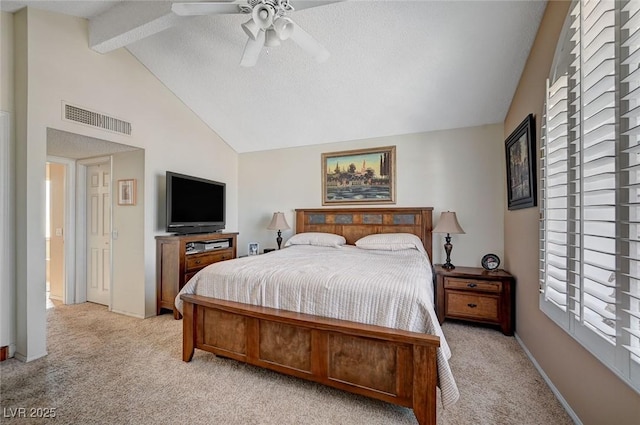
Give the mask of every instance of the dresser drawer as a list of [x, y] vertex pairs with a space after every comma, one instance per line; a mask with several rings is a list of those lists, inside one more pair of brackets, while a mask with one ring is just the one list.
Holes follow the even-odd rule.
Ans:
[[470, 290], [479, 291], [494, 292], [499, 293], [502, 289], [502, 282], [498, 281], [492, 281], [446, 277], [444, 280], [444, 287], [447, 289], [451, 289]]
[[204, 253], [192, 254], [186, 256], [186, 271], [196, 271], [210, 264], [221, 261], [227, 260], [233, 258], [233, 255], [231, 251], [226, 249], [224, 250], [216, 251]]
[[453, 317], [465, 317], [480, 320], [499, 321], [499, 297], [482, 295], [451, 291], [446, 291], [446, 315]]

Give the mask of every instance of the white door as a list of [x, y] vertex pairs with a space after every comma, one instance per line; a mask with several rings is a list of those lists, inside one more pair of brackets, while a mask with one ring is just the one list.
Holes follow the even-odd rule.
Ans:
[[111, 189], [110, 162], [91, 165], [87, 166], [87, 281], [87, 301], [109, 306], [109, 298], [111, 259], [110, 239], [111, 231]]

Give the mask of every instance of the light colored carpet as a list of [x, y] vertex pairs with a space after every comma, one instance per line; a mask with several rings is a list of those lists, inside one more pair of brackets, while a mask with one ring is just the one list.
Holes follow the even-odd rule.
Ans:
[[[4, 413], [0, 418], [1, 423], [112, 424], [160, 424], [179, 423], [202, 424], [363, 424], [372, 425], [417, 424], [414, 414], [408, 409], [354, 395], [221, 358], [198, 350], [190, 363], [181, 362], [181, 343], [182, 321], [176, 321], [168, 314], [144, 320], [109, 313], [104, 307], [87, 303], [73, 306], [58, 305], [48, 311], [48, 357], [25, 364], [13, 359], [0, 363], [0, 404]], [[451, 365], [461, 393], [460, 401], [451, 409], [438, 408], [438, 425], [460, 424], [573, 424], [570, 419], [525, 355], [513, 337], [506, 337], [497, 330], [446, 321], [443, 328], [453, 352]], [[55, 408], [56, 420], [41, 420], [6, 417], [18, 408]]]

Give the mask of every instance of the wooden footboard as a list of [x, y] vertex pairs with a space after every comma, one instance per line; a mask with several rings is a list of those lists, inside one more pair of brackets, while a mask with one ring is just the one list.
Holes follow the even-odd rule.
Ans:
[[439, 337], [393, 329], [220, 300], [194, 295], [181, 295], [183, 302], [183, 361], [190, 361], [196, 348], [265, 368], [413, 409], [419, 425], [436, 425], [436, 392], [437, 376], [436, 351], [440, 344]]

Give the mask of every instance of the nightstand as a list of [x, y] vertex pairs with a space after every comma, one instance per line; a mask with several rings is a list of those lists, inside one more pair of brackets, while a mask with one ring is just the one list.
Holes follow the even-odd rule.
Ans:
[[499, 325], [504, 335], [513, 335], [515, 320], [515, 280], [513, 276], [504, 270], [487, 271], [482, 268], [472, 267], [457, 267], [451, 270], [446, 270], [440, 265], [434, 265], [436, 276], [436, 310], [440, 323], [444, 322], [445, 318], [450, 318]]

